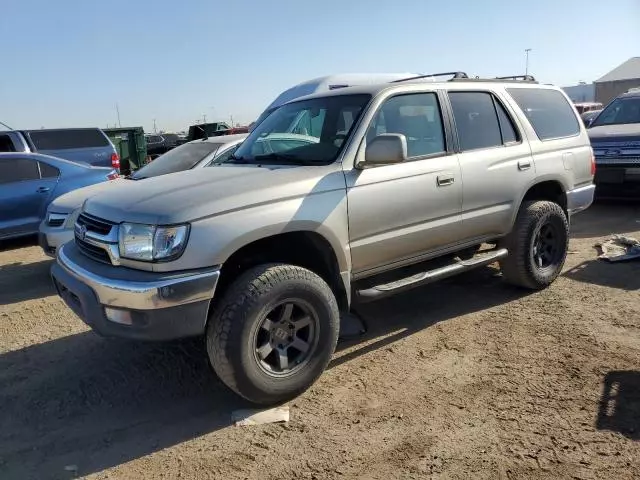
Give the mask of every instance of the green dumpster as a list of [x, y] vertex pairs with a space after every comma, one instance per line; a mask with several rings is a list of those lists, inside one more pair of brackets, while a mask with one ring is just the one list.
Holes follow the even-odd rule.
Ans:
[[122, 175], [127, 175], [144, 166], [147, 155], [147, 147], [143, 127], [123, 127], [121, 128], [113, 128], [103, 129], [104, 133], [109, 137], [120, 157], [120, 171]]

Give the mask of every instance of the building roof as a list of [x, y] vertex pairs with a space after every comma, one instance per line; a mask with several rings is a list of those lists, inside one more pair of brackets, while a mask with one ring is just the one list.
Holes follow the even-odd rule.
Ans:
[[609, 82], [633, 79], [640, 79], [640, 57], [632, 57], [605, 75], [595, 81], [595, 83]]

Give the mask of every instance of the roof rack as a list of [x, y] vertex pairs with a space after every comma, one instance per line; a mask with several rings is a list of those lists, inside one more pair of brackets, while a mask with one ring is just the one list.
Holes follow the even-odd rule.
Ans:
[[515, 75], [511, 76], [506, 76], [496, 77], [496, 79], [501, 80], [516, 80], [525, 81], [536, 82], [535, 78], [531, 75]]
[[400, 79], [391, 81], [390, 83], [396, 83], [414, 80], [426, 78], [448, 76], [452, 76], [451, 80], [452, 79], [467, 79], [470, 77], [464, 72], [459, 71], [455, 72], [446, 72], [442, 73], [426, 74], [405, 78]]

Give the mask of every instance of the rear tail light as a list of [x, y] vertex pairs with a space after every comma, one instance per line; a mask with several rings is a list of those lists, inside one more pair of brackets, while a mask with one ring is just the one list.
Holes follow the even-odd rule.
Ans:
[[595, 156], [592, 149], [591, 154], [591, 164], [590, 166], [591, 176], [595, 176], [596, 172], [596, 167]]
[[113, 169], [119, 170], [120, 166], [120, 158], [118, 154], [117, 153], [113, 153], [111, 156], [111, 165]]
[[115, 170], [114, 170], [107, 175], [107, 179], [110, 180], [114, 180], [119, 178], [119, 173]]

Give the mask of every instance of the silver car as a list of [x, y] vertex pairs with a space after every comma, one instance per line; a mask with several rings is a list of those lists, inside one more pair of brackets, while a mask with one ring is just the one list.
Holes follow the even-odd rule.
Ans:
[[48, 206], [45, 216], [39, 227], [39, 242], [45, 254], [54, 257], [57, 248], [68, 241], [73, 239], [73, 226], [83, 203], [87, 198], [123, 182], [137, 181], [186, 170], [208, 167], [215, 163], [221, 163], [227, 161], [246, 137], [248, 134], [238, 134], [197, 140], [184, 144], [164, 154], [126, 178], [122, 178], [111, 182], [97, 184], [75, 190], [59, 197]]
[[[259, 123], [229, 160], [215, 167], [151, 179], [139, 185], [123, 184], [86, 200], [75, 224], [75, 239], [61, 247], [51, 271], [59, 295], [84, 322], [101, 335], [143, 340], [166, 340], [199, 335], [205, 340], [210, 363], [222, 381], [241, 396], [257, 404], [277, 404], [295, 397], [313, 384], [328, 365], [335, 348], [341, 324], [355, 299], [369, 302], [499, 261], [504, 281], [533, 291], [546, 288], [561, 274], [568, 250], [570, 216], [587, 208], [593, 202], [595, 161], [587, 132], [565, 93], [557, 87], [539, 84], [532, 77], [485, 79], [471, 78], [457, 71], [449, 81], [435, 82], [432, 75], [387, 83], [334, 89], [285, 103]], [[285, 136], [274, 150], [263, 142]]]

